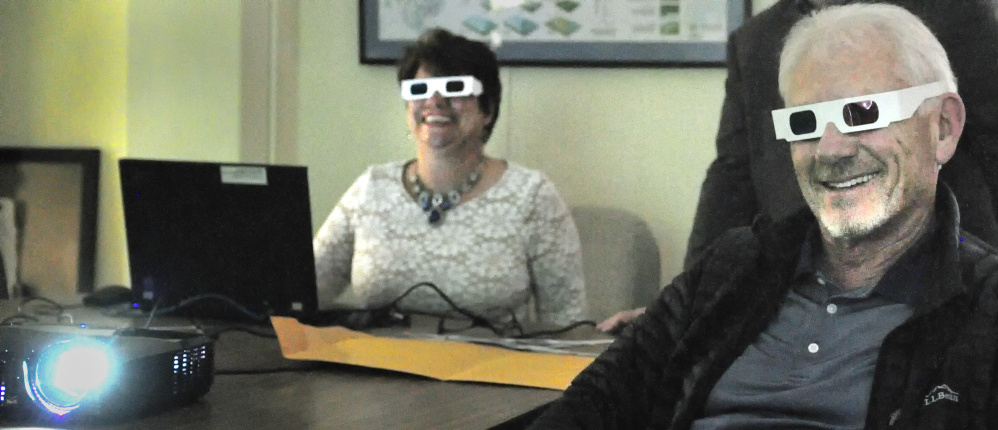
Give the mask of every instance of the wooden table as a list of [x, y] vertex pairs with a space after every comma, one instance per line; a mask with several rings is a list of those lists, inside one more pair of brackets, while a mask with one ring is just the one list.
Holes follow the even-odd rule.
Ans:
[[[243, 332], [225, 332], [216, 344], [215, 381], [209, 393], [197, 402], [150, 416], [118, 423], [95, 425], [72, 425], [82, 429], [444, 429], [518, 428], [540, 408], [560, 396], [560, 391], [488, 384], [445, 382], [407, 374], [335, 364], [293, 361], [282, 358], [277, 340], [254, 336]], [[266, 373], [277, 368], [284, 371]], [[243, 374], [231, 374], [239, 371], [248, 371]]]

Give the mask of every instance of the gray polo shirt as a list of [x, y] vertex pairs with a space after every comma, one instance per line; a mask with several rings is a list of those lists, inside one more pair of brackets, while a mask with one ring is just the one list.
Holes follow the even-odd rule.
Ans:
[[819, 234], [813, 230], [803, 245], [792, 287], [774, 320], [727, 370], [711, 391], [702, 418], [693, 423], [691, 429], [860, 429], [864, 427], [874, 373], [880, 346], [886, 335], [909, 318], [924, 284], [929, 279], [930, 243], [925, 236], [896, 263], [874, 287], [849, 291], [841, 289], [814, 269], [811, 257]]

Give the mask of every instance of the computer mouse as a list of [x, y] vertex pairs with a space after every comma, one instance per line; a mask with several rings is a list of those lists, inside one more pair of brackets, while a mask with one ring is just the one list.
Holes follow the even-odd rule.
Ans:
[[102, 307], [114, 305], [122, 303], [129, 303], [133, 301], [134, 297], [132, 290], [127, 287], [119, 285], [110, 285], [99, 288], [83, 298], [83, 305], [91, 307]]

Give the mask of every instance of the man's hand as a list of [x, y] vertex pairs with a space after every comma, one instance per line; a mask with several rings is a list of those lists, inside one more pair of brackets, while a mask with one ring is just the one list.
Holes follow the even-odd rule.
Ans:
[[621, 311], [597, 325], [596, 329], [605, 333], [617, 333], [636, 318], [645, 312], [646, 307], [641, 307], [636, 309]]

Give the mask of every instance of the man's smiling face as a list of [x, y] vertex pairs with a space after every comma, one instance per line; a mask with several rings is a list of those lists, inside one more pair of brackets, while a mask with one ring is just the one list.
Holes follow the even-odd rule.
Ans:
[[[930, 137], [932, 132], [927, 116], [917, 113], [912, 118], [891, 124], [886, 128], [843, 134], [831, 123], [817, 125], [825, 133], [818, 139], [790, 143], [796, 175], [805, 199], [826, 232], [837, 238], [862, 238], [902, 215], [931, 209], [937, 178], [935, 148]], [[902, 89], [913, 85], [898, 76], [895, 53], [874, 39], [861, 49], [845, 49], [822, 55], [810, 55], [801, 61], [792, 78], [787, 106], [796, 106]]]

